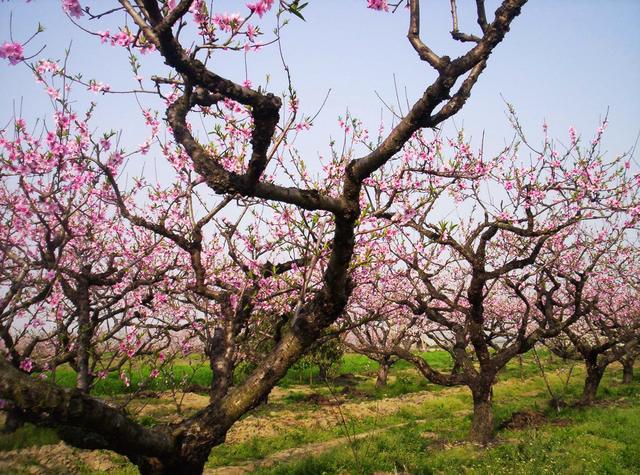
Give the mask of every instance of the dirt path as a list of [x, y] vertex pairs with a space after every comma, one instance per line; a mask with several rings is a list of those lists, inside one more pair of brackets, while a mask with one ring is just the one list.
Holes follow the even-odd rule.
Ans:
[[[392, 415], [402, 408], [418, 408], [426, 401], [435, 399], [442, 396], [465, 392], [466, 388], [458, 387], [444, 389], [440, 391], [422, 391], [385, 399], [371, 400], [349, 401], [347, 396], [337, 395], [323, 398], [332, 404], [309, 404], [292, 410], [280, 407], [268, 412], [261, 411], [256, 414], [250, 414], [234, 424], [227, 436], [226, 442], [231, 444], [242, 443], [256, 437], [272, 437], [294, 430], [326, 430], [335, 426], [342, 416], [348, 420], [359, 420], [367, 418], [383, 417]], [[175, 411], [175, 406], [167, 394], [150, 404], [143, 404], [137, 411], [134, 402], [130, 408], [139, 416], [150, 416], [159, 421], [166, 422], [173, 421], [179, 417]], [[187, 392], [183, 400], [183, 409], [186, 415], [196, 411], [208, 404], [208, 397]], [[310, 394], [314, 391], [304, 387], [293, 387], [288, 390], [276, 389], [269, 398], [276, 403], [291, 392]]]
[[87, 468], [97, 473], [107, 473], [118, 466], [113, 460], [114, 456], [102, 451], [90, 451], [73, 448], [61, 442], [53, 445], [38, 446], [8, 451], [0, 451], [0, 474], [24, 475], [23, 474], [37, 475], [66, 474], [73, 475], [85, 473]]
[[[239, 475], [250, 473], [257, 468], [269, 467], [281, 462], [284, 462], [296, 458], [306, 457], [310, 455], [318, 455], [331, 449], [352, 443], [357, 440], [361, 440], [388, 430], [405, 426], [410, 422], [397, 424], [349, 436], [342, 437], [321, 442], [312, 443], [299, 447], [291, 448], [274, 453], [260, 460], [247, 462], [239, 465], [204, 469], [204, 475]], [[417, 422], [423, 422], [419, 420]]]
[[[292, 387], [288, 389], [276, 389], [271, 399], [276, 404], [272, 410], [260, 411], [254, 415], [250, 415], [235, 423], [227, 437], [227, 443], [234, 444], [246, 442], [256, 437], [267, 438], [301, 430], [326, 431], [335, 427], [342, 418], [351, 421], [391, 416], [402, 410], [420, 409], [425, 402], [468, 392], [465, 387], [448, 388], [437, 391], [424, 391], [378, 400], [348, 401], [349, 396], [324, 397], [323, 402], [317, 404], [294, 405], [294, 409], [289, 409], [278, 402], [293, 392], [313, 395], [309, 387]], [[59, 444], [8, 451], [0, 451], [0, 473], [33, 474], [67, 473], [71, 474], [80, 473], [87, 468], [102, 473], [115, 470], [127, 464], [123, 458], [112, 453], [103, 451], [85, 451]], [[205, 473], [211, 475], [229, 475], [249, 473], [259, 467], [271, 466], [281, 462], [306, 456], [319, 454], [336, 447], [347, 445], [350, 441], [363, 439], [391, 429], [410, 424], [408, 422], [379, 428], [349, 437], [342, 437], [283, 450], [267, 456], [263, 459], [241, 461], [237, 465], [206, 469]], [[141, 404], [138, 408], [138, 416], [151, 416], [160, 420], [175, 418], [175, 407], [167, 394], [162, 394], [160, 398]], [[187, 414], [207, 405], [208, 397], [188, 392], [183, 401], [183, 409]], [[499, 381], [498, 387], [523, 384], [522, 380]], [[471, 407], [455, 412], [462, 416], [471, 412]], [[326, 404], [327, 400], [334, 399], [339, 405]]]
[[401, 409], [419, 408], [424, 402], [438, 398], [445, 394], [449, 395], [466, 392], [466, 388], [448, 388], [437, 392], [423, 391], [386, 399], [351, 402], [340, 401], [340, 406], [327, 405], [311, 406], [307, 409], [294, 411], [284, 409], [254, 416], [250, 415], [237, 422], [228, 433], [227, 443], [241, 443], [256, 437], [271, 437], [294, 429], [325, 430], [335, 426], [342, 416], [348, 420], [360, 420], [370, 417], [383, 417], [393, 415]]
[[[336, 395], [336, 401], [339, 405], [309, 405], [293, 410], [279, 408], [269, 412], [250, 415], [237, 422], [228, 433], [227, 443], [233, 444], [242, 443], [256, 437], [272, 437], [296, 430], [327, 430], [336, 426], [342, 418], [351, 421], [365, 418], [390, 416], [402, 409], [417, 408], [426, 401], [446, 395], [464, 392], [466, 388], [448, 388], [437, 392], [425, 391], [379, 400], [349, 401], [344, 397]], [[87, 451], [74, 448], [61, 443], [9, 451], [0, 451], [0, 473], [44, 475], [52, 473], [79, 474], [87, 468], [98, 472], [105, 473], [127, 464], [123, 457], [102, 451]], [[397, 427], [408, 423], [384, 427], [349, 437], [342, 437], [289, 449], [272, 454], [261, 460], [248, 460], [236, 466], [219, 467], [214, 469], [207, 469], [204, 473], [229, 475], [249, 473], [258, 466], [269, 466], [292, 458], [321, 453], [336, 447]], [[162, 419], [175, 419], [175, 406], [169, 395], [163, 394], [161, 398], [148, 403], [141, 403], [137, 411], [138, 417], [147, 415]], [[194, 412], [207, 404], [208, 397], [188, 392], [182, 402], [185, 413]], [[313, 393], [307, 387], [293, 387], [287, 390], [276, 389], [272, 399], [275, 403], [291, 392]]]

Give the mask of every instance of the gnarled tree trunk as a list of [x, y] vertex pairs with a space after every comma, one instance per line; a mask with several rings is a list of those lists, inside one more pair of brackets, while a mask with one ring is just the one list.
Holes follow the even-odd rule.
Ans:
[[595, 401], [599, 385], [604, 373], [605, 368], [592, 361], [587, 361], [586, 364], [587, 374], [584, 385], [582, 397], [580, 402], [584, 405], [591, 405]]
[[451, 372], [453, 374], [462, 374], [463, 370], [463, 365], [461, 361], [457, 358], [454, 357], [454, 363]]
[[473, 410], [472, 423], [469, 435], [471, 441], [485, 445], [493, 438], [493, 416], [492, 403], [493, 393], [491, 383], [482, 382], [471, 385], [474, 406]]
[[78, 366], [77, 379], [77, 389], [86, 394], [89, 394], [91, 388], [92, 378], [90, 368], [90, 350], [92, 335], [90, 319], [89, 285], [84, 278], [79, 283], [75, 294], [78, 319], [77, 368]]
[[25, 422], [21, 412], [18, 409], [10, 408], [6, 410], [6, 416], [4, 426], [1, 432], [7, 434], [14, 433], [18, 429], [23, 426]]
[[392, 365], [388, 358], [378, 361], [379, 365], [375, 387], [376, 386], [377, 388], [386, 387], [388, 378], [389, 371]]
[[633, 380], [633, 371], [635, 358], [627, 358], [622, 361], [623, 367], [623, 378], [622, 380], [623, 384], [631, 384]]

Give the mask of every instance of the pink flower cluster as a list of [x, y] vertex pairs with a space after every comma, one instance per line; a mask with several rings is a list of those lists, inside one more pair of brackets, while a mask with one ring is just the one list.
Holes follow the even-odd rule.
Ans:
[[368, 8], [380, 11], [388, 11], [388, 9], [387, 0], [368, 0]]
[[242, 21], [241, 16], [237, 13], [231, 14], [227, 14], [226, 12], [223, 14], [217, 14], [212, 18], [212, 22], [218, 26], [221, 31], [226, 31], [233, 32], [237, 30], [240, 25]]
[[88, 90], [95, 93], [103, 93], [108, 92], [110, 91], [110, 87], [109, 85], [95, 80], [91, 80], [89, 84]]
[[81, 17], [84, 13], [80, 4], [78, 0], [63, 0], [62, 3], [63, 8], [66, 13], [75, 18]]
[[105, 43], [109, 42], [112, 46], [116, 45], [126, 47], [130, 46], [134, 41], [135, 39], [132, 34], [128, 31], [120, 31], [112, 36], [108, 30], [102, 32], [98, 32], [101, 38], [101, 43]]
[[255, 3], [248, 3], [247, 6], [252, 13], [257, 13], [261, 17], [270, 10], [273, 4], [273, 0], [261, 0]]
[[0, 47], [0, 58], [8, 59], [11, 65], [15, 65], [24, 59], [23, 52], [23, 48], [21, 44], [16, 42], [12, 43], [6, 42]]
[[26, 371], [24, 372], [30, 373], [33, 369], [34, 365], [33, 361], [29, 358], [26, 358], [21, 361], [19, 366], [21, 370]]

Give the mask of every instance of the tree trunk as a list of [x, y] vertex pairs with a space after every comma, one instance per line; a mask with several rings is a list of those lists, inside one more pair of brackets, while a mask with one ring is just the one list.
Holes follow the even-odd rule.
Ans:
[[4, 426], [1, 433], [9, 434], [13, 433], [18, 429], [23, 426], [25, 422], [20, 411], [16, 409], [11, 408], [6, 410], [6, 417]]
[[587, 364], [587, 377], [586, 377], [581, 400], [581, 404], [586, 405], [591, 405], [595, 401], [598, 388], [603, 375], [605, 368], [589, 362]]
[[89, 394], [91, 386], [90, 364], [89, 360], [90, 356], [89, 353], [92, 335], [90, 320], [89, 285], [85, 280], [79, 280], [76, 296], [77, 300], [76, 304], [78, 315], [78, 330], [77, 365], [78, 369], [77, 376], [77, 389], [85, 394]]
[[217, 403], [226, 395], [233, 384], [233, 373], [234, 369], [233, 358], [233, 345], [229, 343], [230, 337], [228, 328], [220, 326], [214, 328], [207, 343], [206, 352], [209, 359], [209, 363], [212, 373], [212, 379], [209, 394], [211, 403]]
[[387, 383], [388, 375], [391, 365], [388, 360], [379, 361], [379, 368], [375, 385], [378, 388], [386, 387]]
[[623, 384], [631, 384], [633, 380], [633, 376], [634, 358], [628, 358], [623, 360], [623, 381], [622, 379]]
[[461, 374], [463, 370], [463, 365], [461, 361], [457, 359], [454, 359], [454, 364], [452, 368], [452, 374]]
[[525, 378], [524, 377], [523, 358], [522, 354], [518, 354], [519, 373], [520, 380], [522, 380], [522, 382]]
[[206, 460], [190, 459], [182, 457], [162, 462], [156, 458], [147, 458], [138, 465], [141, 475], [200, 475], [203, 473]]
[[492, 387], [490, 383], [481, 383], [471, 387], [473, 398], [474, 408], [471, 428], [469, 436], [471, 441], [485, 445], [493, 438], [493, 422], [492, 399]]
[[328, 370], [326, 366], [324, 365], [318, 365], [319, 375], [319, 379], [322, 381], [327, 381], [328, 377]]

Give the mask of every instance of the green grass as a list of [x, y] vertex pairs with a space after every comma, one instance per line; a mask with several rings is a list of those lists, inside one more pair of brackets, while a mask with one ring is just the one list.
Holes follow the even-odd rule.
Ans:
[[[96, 379], [91, 394], [101, 396], [112, 396], [131, 393], [141, 389], [156, 391], [165, 391], [174, 388], [188, 385], [209, 386], [211, 382], [211, 371], [209, 367], [201, 364], [196, 365], [182, 364], [176, 364], [171, 368], [171, 372], [163, 372], [156, 378], [150, 378], [151, 368], [147, 366], [125, 370], [130, 382], [128, 387], [118, 374], [112, 372], [103, 379]], [[55, 382], [61, 386], [71, 388], [76, 386], [76, 374], [69, 366], [62, 366], [56, 370]]]
[[[530, 409], [546, 410], [547, 423], [540, 427], [498, 431], [496, 442], [487, 449], [463, 442], [470, 420], [468, 416], [454, 416], [456, 408], [467, 407], [468, 395], [443, 397], [443, 402], [425, 405], [424, 412], [430, 416], [428, 422], [414, 421], [405, 426], [387, 431], [356, 442], [353, 447], [343, 447], [312, 457], [255, 470], [255, 474], [337, 474], [342, 473], [371, 474], [377, 471], [389, 472], [406, 470], [412, 474], [451, 473], [488, 474], [640, 474], [640, 384], [626, 387], [616, 385], [609, 374], [608, 382], [611, 401], [602, 401], [599, 406], [583, 409], [565, 409], [559, 414], [545, 406], [543, 393], [537, 398], [529, 395], [532, 388], [541, 387], [541, 380], [537, 385], [528, 381], [522, 387], [515, 385], [496, 391], [496, 424], [507, 419], [515, 410]], [[576, 387], [582, 381], [576, 380]]]
[[[110, 396], [131, 393], [141, 388], [156, 391], [165, 391], [172, 388], [190, 385], [206, 387], [211, 384], [212, 373], [207, 365], [194, 360], [180, 361], [171, 367], [171, 372], [163, 371], [160, 376], [154, 379], [149, 378], [151, 368], [147, 365], [124, 369], [130, 380], [128, 387], [116, 372], [110, 373], [103, 379], [96, 379], [91, 393], [100, 396]], [[400, 375], [404, 378], [395, 389], [392, 383], [386, 392], [375, 391], [371, 381], [366, 381], [361, 388], [367, 391], [374, 397], [393, 396], [426, 389], [427, 383], [405, 373], [413, 368], [408, 362], [400, 361], [391, 368], [390, 376]], [[375, 376], [379, 365], [365, 356], [354, 354], [346, 354], [335, 372], [336, 376], [356, 375], [362, 378]], [[314, 387], [326, 386], [326, 382], [320, 378], [318, 366], [312, 365], [306, 368], [291, 368], [278, 384], [285, 388], [295, 385], [306, 385]], [[76, 383], [76, 374], [68, 365], [58, 367], [54, 375], [49, 374], [49, 379], [64, 387], [73, 388]], [[451, 368], [452, 363], [449, 354], [442, 351], [429, 351], [421, 354], [437, 369]], [[243, 375], [237, 375], [235, 380], [241, 380]]]
[[354, 421], [349, 421], [347, 427], [340, 424], [337, 418], [332, 427], [324, 430], [312, 429], [302, 427], [291, 429], [272, 437], [255, 437], [245, 442], [237, 444], [227, 444], [213, 448], [207, 467], [231, 465], [249, 460], [259, 460], [269, 455], [279, 451], [312, 443], [325, 441], [370, 431], [385, 427], [408, 423], [414, 420], [418, 417], [414, 412], [401, 410], [398, 414], [384, 417], [369, 417]]
[[[521, 366], [516, 358], [501, 372], [494, 390], [494, 416], [497, 429], [517, 411], [536, 411], [548, 419], [542, 425], [515, 430], [496, 429], [496, 443], [485, 449], [464, 442], [471, 423], [471, 396], [465, 388], [443, 388], [427, 383], [408, 363], [398, 363], [391, 369], [388, 387], [375, 388], [376, 363], [363, 356], [349, 354], [344, 357], [333, 381], [323, 382], [316, 378], [318, 368], [290, 371], [281, 387], [291, 387], [288, 394], [250, 413], [268, 427], [270, 419], [289, 418], [292, 422], [271, 436], [257, 436], [239, 443], [230, 443], [214, 448], [206, 466], [216, 467], [262, 460], [279, 451], [356, 434], [378, 431], [350, 444], [308, 457], [254, 469], [259, 474], [371, 474], [377, 471], [390, 472], [407, 470], [410, 474], [450, 473], [495, 474], [507, 473], [522, 474], [554, 473], [571, 474], [640, 474], [640, 377], [630, 386], [620, 385], [621, 371], [617, 366], [607, 369], [598, 394], [600, 404], [587, 409], [565, 408], [559, 413], [548, 405], [549, 395], [532, 354], [524, 355]], [[339, 398], [345, 402], [374, 401], [421, 391], [436, 393], [419, 405], [403, 405], [404, 398], [397, 398], [398, 409], [396, 413], [350, 420], [344, 426], [337, 417], [329, 424], [307, 427], [294, 421], [315, 419], [319, 410], [328, 411], [309, 395], [310, 390], [327, 398]], [[544, 352], [540, 352], [552, 390], [570, 404], [579, 399], [584, 377], [583, 365], [576, 365], [568, 385], [564, 387], [569, 364]], [[59, 442], [55, 432], [26, 425], [13, 435], [0, 435], [0, 451]], [[192, 384], [208, 385], [210, 374], [207, 367], [186, 363], [176, 365], [173, 382], [158, 378], [148, 389], [163, 390], [186, 376]], [[96, 394], [115, 395], [130, 391], [116, 376], [99, 382], [95, 389]], [[448, 353], [428, 352], [423, 354], [435, 368], [451, 368], [451, 362]], [[128, 475], [136, 471], [122, 459], [110, 475]], [[69, 368], [56, 375], [58, 382], [72, 386], [75, 376]], [[133, 385], [145, 380], [148, 368], [140, 368], [138, 376], [131, 374]], [[158, 422], [149, 415], [139, 419], [146, 426]], [[309, 372], [314, 372], [314, 384], [308, 385]]]
[[0, 434], [0, 451], [6, 451], [19, 449], [28, 447], [55, 444], [59, 442], [59, 438], [54, 430], [35, 426], [30, 424], [26, 424], [11, 434]]

